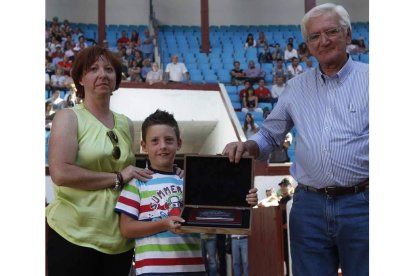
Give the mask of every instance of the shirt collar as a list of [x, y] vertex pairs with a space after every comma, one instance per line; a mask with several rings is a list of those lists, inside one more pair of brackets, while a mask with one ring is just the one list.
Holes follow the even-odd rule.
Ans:
[[339, 83], [337, 84], [341, 84], [344, 82], [351, 71], [354, 65], [354, 61], [352, 59], [350, 55], [348, 55], [348, 59], [344, 66], [333, 76], [324, 75], [320, 68], [320, 66], [317, 67], [316, 73], [321, 82], [324, 84], [326, 83], [326, 80], [335, 80]]
[[175, 175], [176, 173], [176, 168], [174, 168], [174, 170], [172, 172], [162, 171], [154, 169], [150, 166], [149, 169], [155, 173], [163, 174], [168, 175]]

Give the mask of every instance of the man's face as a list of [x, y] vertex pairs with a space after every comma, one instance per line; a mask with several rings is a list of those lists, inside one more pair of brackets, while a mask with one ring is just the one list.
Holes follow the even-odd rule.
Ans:
[[172, 61], [175, 65], [178, 61], [178, 57], [177, 56], [173, 56], [172, 59]]
[[322, 68], [338, 66], [342, 65], [346, 60], [347, 55], [346, 52], [346, 45], [351, 43], [352, 35], [350, 30], [344, 30], [343, 28], [335, 35], [328, 36], [323, 32], [340, 27], [338, 14], [332, 13], [327, 13], [319, 16], [310, 18], [306, 27], [309, 36], [312, 34], [320, 34], [320, 37], [314, 41], [308, 41], [307, 44], [311, 54], [315, 56]]
[[280, 86], [283, 85], [283, 78], [281, 77], [276, 77], [276, 84]]
[[260, 80], [258, 84], [259, 84], [260, 87], [264, 87], [265, 83], [264, 80]]

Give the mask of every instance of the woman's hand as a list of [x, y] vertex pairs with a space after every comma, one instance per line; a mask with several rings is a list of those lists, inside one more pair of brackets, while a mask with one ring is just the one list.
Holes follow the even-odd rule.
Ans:
[[124, 183], [127, 183], [133, 179], [135, 179], [134, 178], [139, 180], [145, 182], [152, 178], [152, 175], [154, 172], [148, 169], [141, 168], [130, 165], [121, 171], [124, 181]]

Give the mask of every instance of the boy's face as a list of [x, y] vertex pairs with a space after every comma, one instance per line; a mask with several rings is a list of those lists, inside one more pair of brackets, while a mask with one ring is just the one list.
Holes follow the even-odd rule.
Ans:
[[181, 139], [177, 139], [176, 134], [173, 128], [167, 125], [153, 125], [148, 128], [147, 132], [146, 139], [141, 141], [141, 145], [143, 149], [147, 152], [153, 169], [168, 172], [173, 172], [173, 166], [176, 153], [181, 147]]

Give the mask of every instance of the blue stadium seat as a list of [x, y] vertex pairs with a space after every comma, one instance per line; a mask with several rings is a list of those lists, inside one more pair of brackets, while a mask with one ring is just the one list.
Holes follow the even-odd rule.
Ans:
[[237, 117], [239, 121], [244, 122], [246, 114], [245, 112], [238, 111], [236, 112], [235, 112]]
[[206, 83], [216, 83], [218, 82], [217, 77], [215, 74], [206, 74], [205, 76], [204, 74], [204, 79]]
[[255, 121], [255, 122], [262, 121], [263, 121], [264, 117], [263, 119], [263, 113], [261, 112], [250, 112], [252, 115]]
[[229, 94], [234, 94], [238, 95], [238, 93], [237, 86], [227, 85], [225, 87], [228, 94], [231, 95]]
[[241, 110], [242, 106], [240, 102], [232, 102], [233, 108], [236, 110]]
[[229, 94], [229, 97], [232, 102], [239, 102], [240, 104], [240, 98], [238, 94]]
[[200, 74], [190, 74], [190, 79], [192, 83], [197, 84], [202, 84], [204, 83], [203, 76]]
[[360, 55], [358, 54], [351, 54], [351, 56], [352, 60], [359, 61], [360, 61]]
[[266, 108], [271, 111], [273, 107], [271, 103], [259, 102], [258, 105], [258, 107], [262, 108], [264, 110]]
[[229, 74], [219, 74], [218, 77], [219, 82], [222, 83], [226, 84], [231, 83], [231, 78]]
[[361, 62], [369, 64], [369, 54], [361, 54], [360, 56], [360, 60]]
[[221, 62], [219, 63], [211, 63], [211, 69], [215, 71], [216, 73], [221, 70], [223, 70], [222, 64]]

